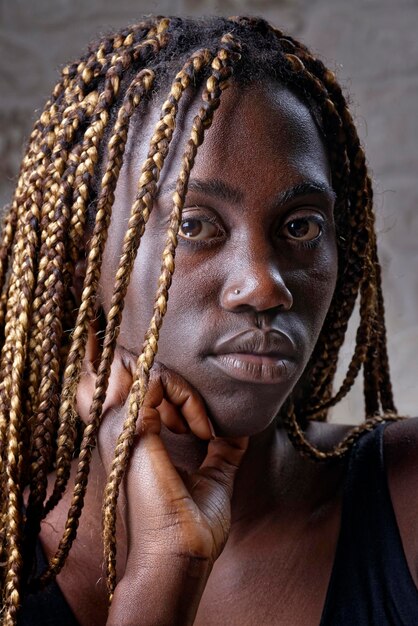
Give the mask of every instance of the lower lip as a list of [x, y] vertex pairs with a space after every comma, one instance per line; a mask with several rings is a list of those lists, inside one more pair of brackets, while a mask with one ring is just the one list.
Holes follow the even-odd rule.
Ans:
[[215, 354], [210, 356], [211, 361], [215, 363], [217, 367], [230, 377], [237, 380], [251, 383], [272, 384], [282, 383], [289, 380], [295, 365], [289, 359], [278, 356], [273, 356], [244, 353]]

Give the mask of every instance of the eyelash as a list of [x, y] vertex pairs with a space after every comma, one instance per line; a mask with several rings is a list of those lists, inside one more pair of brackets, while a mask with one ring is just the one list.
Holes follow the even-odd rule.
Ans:
[[[290, 245], [305, 249], [316, 249], [320, 244], [324, 229], [324, 219], [318, 215], [310, 215], [292, 219], [287, 221], [281, 226], [279, 230], [283, 229], [288, 224], [294, 221], [305, 219], [309, 221], [313, 222], [319, 226], [320, 230], [319, 234], [313, 240], [302, 241], [288, 237], [284, 237], [285, 240], [290, 243]], [[215, 217], [212, 218], [207, 215], [202, 216], [197, 214], [192, 216], [194, 219], [213, 224], [217, 226], [221, 232], [221, 235], [208, 240], [194, 240], [179, 236], [178, 241], [179, 245], [185, 244], [194, 248], [209, 248], [217, 245], [222, 237], [225, 233], [225, 231], [219, 227], [219, 220]], [[191, 218], [189, 216], [181, 219], [181, 224]]]
[[[193, 216], [193, 220], [194, 219], [213, 224], [219, 228], [221, 235], [212, 239], [208, 240], [203, 239], [201, 240], [197, 240], [189, 239], [184, 237], [178, 236], [178, 241], [179, 245], [185, 244], [186, 245], [193, 246], [193, 248], [209, 248], [214, 246], [218, 244], [220, 239], [225, 233], [224, 229], [219, 227], [219, 221], [217, 218], [208, 216], [207, 215], [203, 216], [197, 214]], [[186, 221], [192, 218], [189, 216], [187, 217], [183, 217], [181, 221], [180, 226]]]
[[289, 238], [285, 238], [290, 244], [299, 247], [306, 249], [314, 249], [318, 247], [321, 241], [324, 229], [325, 222], [323, 218], [318, 215], [310, 215], [297, 218], [291, 219], [284, 223], [281, 227], [281, 229], [285, 228], [287, 224], [291, 223], [293, 221], [301, 220], [305, 219], [318, 225], [320, 232], [315, 238], [311, 240], [303, 241], [296, 239]]

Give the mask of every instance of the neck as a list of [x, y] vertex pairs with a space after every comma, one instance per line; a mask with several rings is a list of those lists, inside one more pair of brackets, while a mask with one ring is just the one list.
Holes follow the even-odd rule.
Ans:
[[[299, 472], [304, 461], [289, 442], [285, 429], [275, 420], [266, 430], [252, 437], [247, 451], [237, 475], [232, 503], [232, 526], [255, 522], [258, 518], [267, 516], [272, 510], [276, 510], [285, 497], [292, 491], [291, 487], [296, 476]], [[175, 435], [165, 429], [162, 432], [162, 437], [172, 460], [175, 466], [181, 471], [192, 472], [197, 470], [205, 458], [207, 450], [207, 442], [198, 439], [192, 435]]]

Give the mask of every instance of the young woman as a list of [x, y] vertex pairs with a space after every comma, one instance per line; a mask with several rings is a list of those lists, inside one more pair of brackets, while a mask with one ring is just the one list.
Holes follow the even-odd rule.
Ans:
[[[383, 301], [373, 225], [372, 188], [356, 131], [336, 77], [296, 41], [257, 18], [203, 19], [147, 18], [140, 23], [97, 42], [81, 60], [67, 67], [31, 136], [13, 201], [5, 218], [1, 256], [2, 351], [0, 399], [3, 624], [159, 625], [278, 624], [292, 625], [415, 624], [418, 619], [418, 461], [415, 453], [418, 431], [416, 420], [399, 421], [393, 402], [386, 348]], [[327, 410], [348, 392], [363, 367], [366, 422], [357, 428], [325, 423]], [[332, 390], [338, 355], [357, 297], [361, 310], [354, 354], [341, 389]]]

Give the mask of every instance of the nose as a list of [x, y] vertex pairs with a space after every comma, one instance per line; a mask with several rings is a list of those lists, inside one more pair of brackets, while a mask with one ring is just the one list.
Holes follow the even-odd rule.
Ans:
[[252, 310], [258, 312], [274, 309], [289, 310], [293, 304], [293, 297], [283, 278], [277, 263], [273, 259], [258, 256], [257, 258], [240, 259], [235, 265], [234, 269], [230, 272], [221, 292], [221, 304], [226, 310], [237, 311]]

